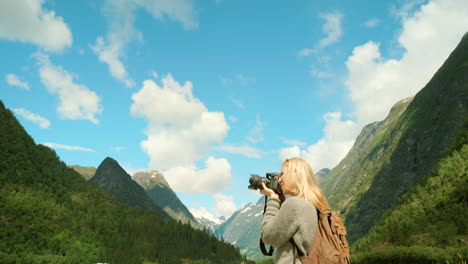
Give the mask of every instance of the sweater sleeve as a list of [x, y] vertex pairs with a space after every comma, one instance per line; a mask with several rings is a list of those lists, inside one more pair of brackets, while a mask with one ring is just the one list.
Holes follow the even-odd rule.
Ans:
[[[278, 248], [284, 245], [292, 237], [297, 233], [302, 233], [302, 229], [304, 229], [304, 221], [311, 222], [310, 217], [305, 211], [309, 211], [312, 209], [305, 210], [305, 206], [311, 206], [300, 198], [288, 198], [281, 204], [279, 199], [271, 198], [267, 202], [267, 207], [262, 224], [262, 238], [265, 243]], [[305, 219], [309, 217], [308, 221]]]

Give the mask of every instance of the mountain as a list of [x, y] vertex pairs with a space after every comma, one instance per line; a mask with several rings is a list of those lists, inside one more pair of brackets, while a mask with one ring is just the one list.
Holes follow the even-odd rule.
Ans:
[[155, 170], [148, 172], [138, 172], [133, 175], [132, 179], [136, 182], [142, 187], [143, 187], [147, 196], [151, 198], [152, 201], [174, 219], [182, 221], [184, 223], [190, 223], [194, 227], [199, 228], [203, 228], [200, 224], [181, 201], [176, 194], [171, 188], [161, 173]]
[[166, 221], [159, 215], [151, 211], [139, 209], [119, 202], [111, 198], [109, 194], [85, 179], [59, 159], [53, 150], [43, 145], [37, 145], [7, 108], [0, 102], [0, 263], [10, 264], [15, 263], [104, 263], [127, 264], [148, 262], [153, 263], [227, 263], [251, 263], [242, 256], [238, 249], [202, 230], [196, 230], [187, 225], [173, 221]]
[[259, 259], [264, 257], [259, 248], [260, 233], [261, 223], [263, 219], [263, 214], [265, 203], [265, 198], [263, 195], [256, 204], [250, 203], [248, 204], [236, 212], [223, 223], [216, 228], [216, 234], [223, 237], [227, 241], [234, 245], [240, 247], [241, 253], [252, 259]]
[[121, 202], [141, 209], [153, 211], [164, 217], [166, 219], [173, 219], [169, 215], [158, 206], [146, 195], [145, 190], [128, 175], [124, 169], [114, 159], [107, 157], [102, 162], [97, 169], [95, 175], [88, 181], [98, 186], [111, 195], [115, 199]]
[[345, 217], [346, 224], [348, 231], [348, 238], [351, 243], [366, 234], [372, 226], [376, 224], [386, 211], [394, 207], [402, 196], [430, 175], [440, 160], [453, 152], [454, 146], [467, 139], [466, 124], [468, 120], [468, 34], [465, 34], [460, 43], [425, 87], [411, 99], [406, 99], [397, 103], [384, 121], [372, 123], [364, 128], [349, 153], [330, 173], [321, 185], [332, 207], [341, 211]]
[[216, 231], [217, 227], [223, 223], [226, 219], [223, 217], [222, 217], [219, 219], [198, 215], [194, 212], [192, 213], [195, 218], [203, 227], [203, 228], [207, 230], [211, 233], [215, 235], [216, 235]]
[[[459, 146], [447, 157], [440, 160], [436, 168], [427, 178], [417, 185], [400, 199], [395, 207], [388, 211], [376, 225], [372, 227], [369, 233], [353, 244], [355, 251], [367, 251], [390, 246], [400, 247], [405, 246], [417, 246], [446, 248], [445, 247], [465, 248], [465, 260], [468, 256], [468, 224], [466, 220], [468, 216], [468, 200], [466, 195], [468, 191], [468, 142]], [[468, 126], [464, 129], [468, 134]]]
[[330, 169], [326, 168], [319, 170], [318, 172], [314, 173], [314, 175], [318, 183], [322, 182], [328, 175], [331, 171]]
[[76, 171], [87, 180], [91, 179], [94, 176], [97, 169], [94, 167], [85, 167], [77, 165], [68, 166]]

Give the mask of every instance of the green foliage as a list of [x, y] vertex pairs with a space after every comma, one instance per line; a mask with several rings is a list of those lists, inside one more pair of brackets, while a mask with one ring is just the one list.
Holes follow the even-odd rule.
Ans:
[[240, 254], [239, 250], [226, 242], [220, 241], [206, 231], [194, 230], [188, 225], [162, 219], [158, 214], [119, 203], [99, 188], [88, 182], [75, 171], [59, 160], [55, 152], [47, 147], [35, 143], [13, 116], [0, 101], [0, 199], [0, 263], [94, 263], [98, 262], [119, 263], [142, 263], [146, 261], [157, 263], [247, 263], [246, 259]]
[[385, 214], [381, 222], [371, 229], [368, 235], [357, 241], [353, 246], [358, 251], [366, 250], [381, 244], [388, 244], [396, 246], [422, 245], [443, 247], [448, 246], [456, 246], [460, 243], [458, 238], [468, 236], [468, 196], [468, 144], [466, 144], [458, 151], [454, 151], [452, 155], [440, 161], [435, 174], [427, 179], [401, 198], [398, 205], [393, 209]]
[[267, 258], [269, 259], [260, 260], [255, 263], [257, 264], [272, 264], [274, 263], [274, 259], [272, 258]]
[[[348, 240], [351, 244], [366, 234], [384, 216], [385, 212], [394, 207], [402, 196], [433, 173], [433, 168], [440, 160], [467, 143], [468, 127], [468, 94], [466, 74], [468, 70], [468, 34], [465, 34], [461, 42], [425, 87], [411, 101], [401, 101], [395, 105], [384, 121], [372, 123], [364, 128], [347, 156], [338, 164], [321, 184], [331, 206], [342, 213], [345, 218], [348, 234]], [[388, 234], [389, 240], [398, 241], [403, 245], [427, 238], [406, 238], [402, 231], [419, 223], [410, 219], [395, 221], [402, 226], [392, 225], [393, 230]], [[442, 230], [436, 239], [442, 241], [453, 235], [454, 227], [434, 223], [432, 227]]]
[[465, 248], [460, 248], [456, 249], [452, 248], [445, 249], [428, 247], [394, 247], [390, 248], [375, 249], [374, 251], [351, 255], [351, 263], [356, 264], [372, 264], [376, 263], [383, 264], [407, 264], [405, 263], [418, 264], [466, 264], [468, 259], [468, 250]]

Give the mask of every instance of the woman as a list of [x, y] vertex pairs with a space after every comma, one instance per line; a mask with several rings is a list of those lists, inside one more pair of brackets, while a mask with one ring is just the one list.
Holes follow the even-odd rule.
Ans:
[[266, 210], [262, 224], [262, 238], [265, 243], [271, 245], [276, 248], [275, 259], [275, 264], [292, 263], [301, 263], [299, 257], [295, 252], [294, 245], [289, 241], [292, 237], [299, 251], [307, 255], [314, 237], [317, 227], [317, 212], [316, 208], [323, 209], [329, 209], [329, 206], [322, 191], [316, 181], [310, 166], [306, 161], [300, 158], [291, 158], [283, 161], [279, 183], [284, 194], [292, 196], [282, 203], [278, 194], [268, 188], [262, 183], [263, 189], [261, 192], [269, 197]]

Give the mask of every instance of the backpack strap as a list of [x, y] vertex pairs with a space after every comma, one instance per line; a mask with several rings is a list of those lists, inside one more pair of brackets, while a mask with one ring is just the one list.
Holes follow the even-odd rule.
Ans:
[[264, 243], [262, 239], [260, 237], [260, 248], [262, 252], [263, 255], [268, 256], [272, 256], [274, 251], [274, 249], [271, 245], [269, 251], [267, 251]]
[[[260, 236], [260, 240], [259, 243], [262, 254], [266, 256], [272, 256], [274, 251], [274, 249], [271, 245], [269, 251], [266, 250], [265, 244]], [[267, 202], [268, 198], [266, 194], [265, 196], [265, 201], [263, 215], [265, 214], [267, 206]]]

